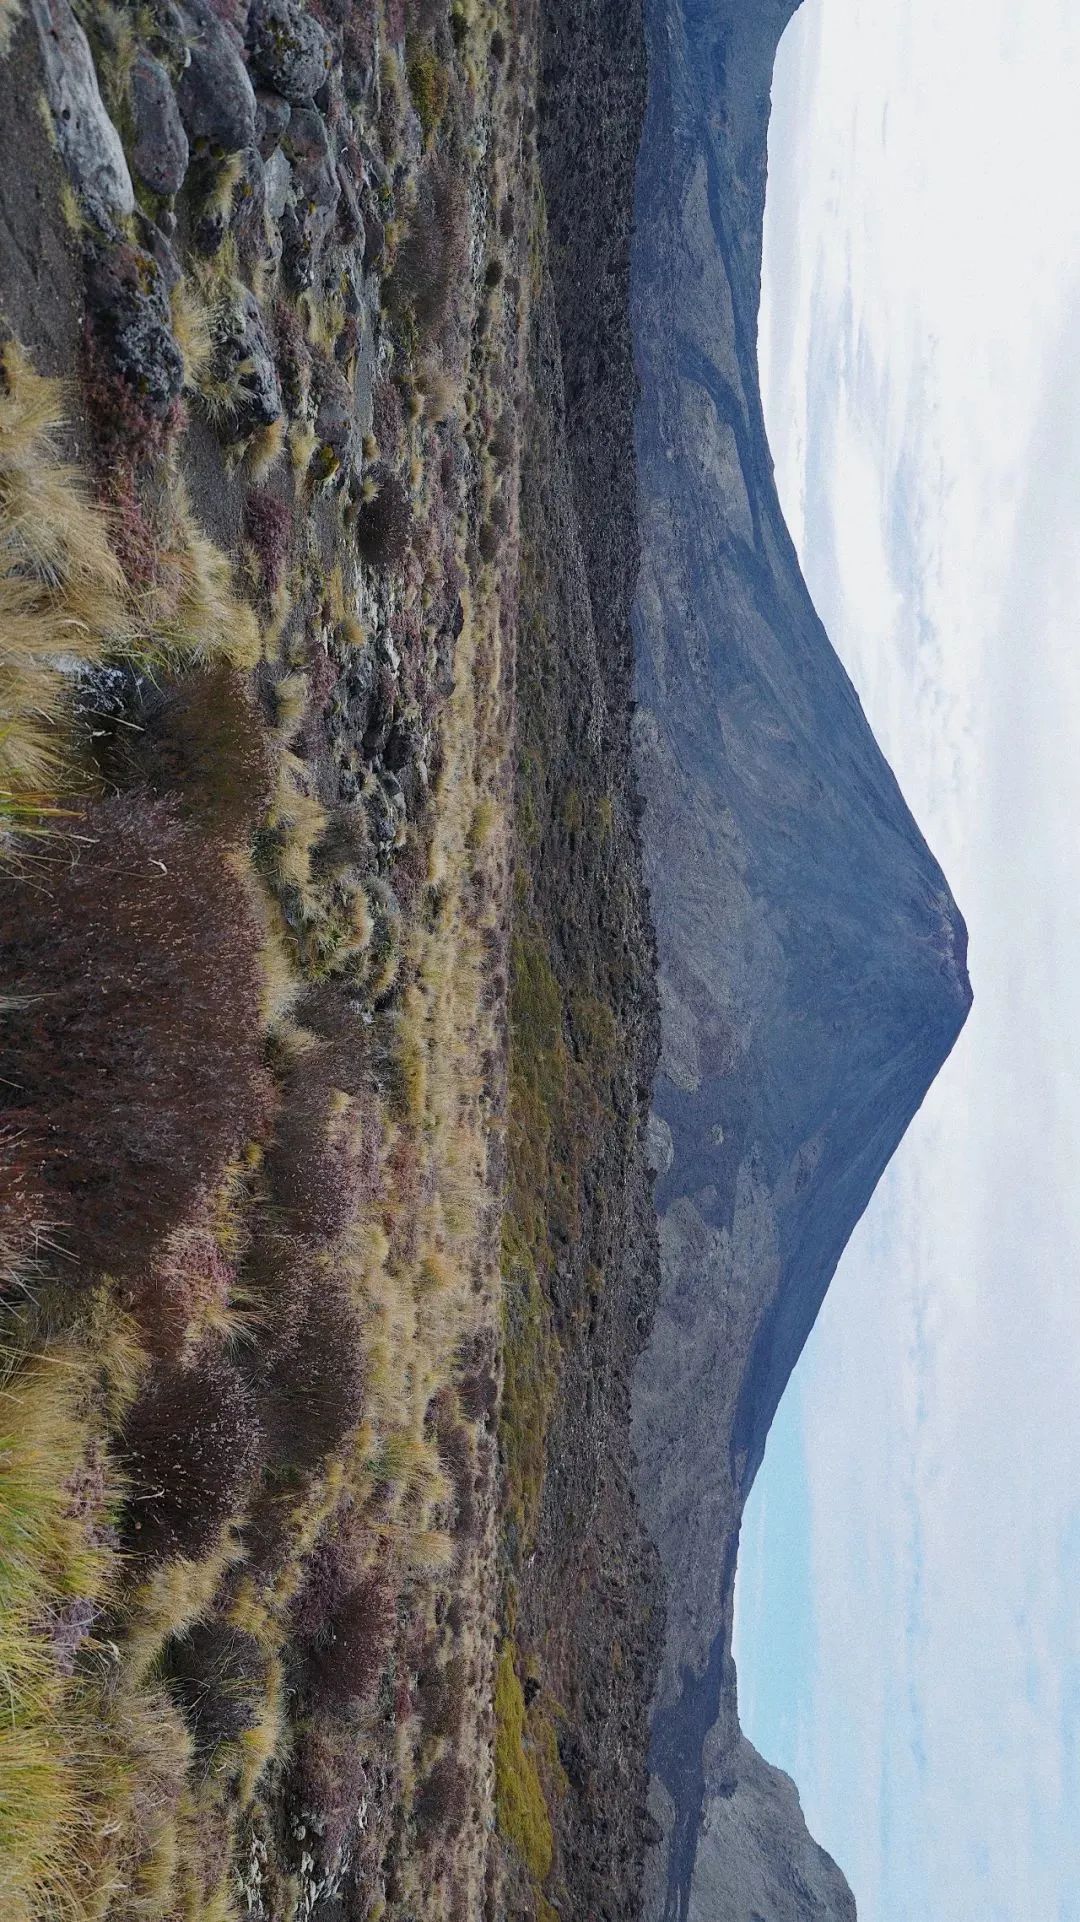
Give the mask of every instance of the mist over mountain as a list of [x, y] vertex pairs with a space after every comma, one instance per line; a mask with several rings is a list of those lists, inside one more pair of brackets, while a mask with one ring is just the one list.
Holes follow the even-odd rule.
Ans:
[[662, 1050], [651, 1124], [663, 1281], [653, 1335], [636, 1374], [634, 1416], [639, 1498], [667, 1577], [667, 1629], [652, 1724], [652, 1808], [664, 1840], [652, 1851], [645, 1913], [713, 1922], [852, 1917], [855, 1905], [840, 1872], [807, 1834], [793, 1785], [759, 1758], [739, 1730], [730, 1636], [739, 1523], [776, 1408], [851, 1231], [970, 1008], [966, 926], [865, 719], [858, 697], [814, 611], [778, 502], [759, 395], [756, 346], [770, 85], [775, 50], [793, 4], [654, 0], [646, 7], [650, 90], [639, 162], [632, 306], [641, 396], [636, 426], [642, 542], [636, 621], [638, 774], [646, 800], [645, 861], [659, 948]]

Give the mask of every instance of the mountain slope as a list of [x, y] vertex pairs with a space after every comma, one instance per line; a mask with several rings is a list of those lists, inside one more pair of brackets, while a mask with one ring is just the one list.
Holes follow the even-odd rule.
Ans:
[[[801, 1841], [797, 1799], [762, 1789], [768, 1773], [739, 1734], [729, 1641], [738, 1525], [774, 1412], [852, 1228], [967, 1015], [966, 931], [941, 870], [923, 840], [811, 603], [777, 499], [757, 386], [756, 335], [770, 79], [775, 48], [793, 5], [653, 3], [647, 10], [651, 85], [639, 165], [633, 308], [642, 397], [636, 425], [643, 554], [636, 613], [638, 773], [647, 802], [644, 849], [659, 946], [662, 1047], [652, 1126], [664, 1281], [654, 1330], [635, 1383], [635, 1429], [640, 1499], [668, 1580], [668, 1625], [653, 1724], [653, 1803], [666, 1840], [654, 1853], [650, 1911], [750, 1922], [752, 1873], [733, 1883], [719, 1862], [733, 1850], [758, 1863], [761, 1890], [774, 1886], [779, 1863], [806, 1856], [803, 1914], [847, 1915], [851, 1897], [828, 1859]], [[769, 1921], [790, 1911], [769, 1898]]]

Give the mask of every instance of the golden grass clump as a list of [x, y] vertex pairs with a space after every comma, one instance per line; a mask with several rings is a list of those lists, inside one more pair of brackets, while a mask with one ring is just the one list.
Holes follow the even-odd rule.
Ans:
[[86, 1845], [91, 1803], [87, 1788], [97, 1742], [92, 1727], [80, 1727], [78, 1692], [64, 1644], [71, 1624], [83, 1623], [87, 1632], [111, 1588], [114, 1555], [95, 1540], [117, 1501], [118, 1488], [103, 1462], [88, 1457], [85, 1406], [89, 1377], [87, 1362], [74, 1343], [54, 1343], [32, 1356], [7, 1347], [0, 1370], [0, 1674], [5, 1707], [0, 1722], [0, 1913], [13, 1922], [34, 1922], [43, 1914], [76, 1912], [77, 1862]]
[[59, 441], [65, 417], [61, 384], [38, 376], [13, 342], [0, 354], [0, 822], [17, 823], [30, 819], [54, 797], [61, 775], [60, 725], [74, 669], [97, 662], [106, 648], [120, 646], [125, 634], [122, 574], [110, 547], [105, 516], [90, 502], [74, 470], [60, 458]]
[[305, 775], [302, 763], [293, 755], [285, 753], [282, 758], [282, 774], [272, 814], [273, 826], [279, 830], [281, 842], [278, 858], [279, 877], [285, 885], [296, 887], [303, 897], [310, 884], [312, 854], [327, 829], [328, 817], [325, 807], [304, 785]]
[[255, 430], [248, 441], [245, 459], [250, 476], [255, 483], [262, 484], [267, 478], [284, 452], [286, 432], [286, 417], [282, 414], [269, 424]]
[[178, 486], [175, 505], [176, 533], [166, 560], [171, 578], [172, 606], [161, 612], [160, 635], [166, 654], [174, 654], [187, 661], [225, 660], [235, 667], [252, 667], [258, 659], [262, 643], [255, 610], [235, 592], [231, 563], [197, 523], [182, 487]]

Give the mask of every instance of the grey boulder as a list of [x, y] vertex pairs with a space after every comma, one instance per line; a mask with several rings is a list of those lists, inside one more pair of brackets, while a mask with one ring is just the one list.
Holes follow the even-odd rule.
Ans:
[[236, 431], [245, 435], [276, 420], [282, 412], [282, 397], [274, 360], [258, 301], [249, 289], [238, 286], [235, 301], [219, 336], [219, 366], [231, 381]]
[[258, 148], [263, 159], [268, 160], [278, 149], [291, 115], [290, 103], [271, 88], [256, 88], [257, 118], [256, 132]]
[[241, 37], [235, 29], [220, 20], [207, 0], [185, 0], [183, 11], [189, 60], [176, 90], [180, 109], [189, 138], [228, 153], [254, 145], [257, 119], [254, 90], [245, 64]]
[[147, 412], [161, 420], [183, 388], [183, 365], [181, 353], [172, 332], [170, 304], [165, 278], [154, 256], [140, 248], [124, 242], [102, 249], [89, 265], [87, 276], [87, 301], [96, 334], [116, 369], [138, 395]]
[[134, 123], [134, 139], [130, 155], [136, 172], [151, 190], [160, 195], [172, 195], [180, 190], [187, 170], [189, 146], [171, 81], [162, 63], [144, 48], [140, 48], [133, 64], [131, 79], [131, 104]]
[[109, 229], [113, 218], [131, 213], [135, 204], [134, 191], [120, 137], [103, 104], [87, 39], [67, 0], [29, 0], [41, 48], [46, 93], [60, 154], [81, 200], [98, 223]]
[[331, 43], [319, 23], [291, 0], [253, 0], [248, 19], [246, 39], [251, 65], [257, 75], [289, 102], [299, 105], [311, 99], [323, 85], [329, 73], [332, 61]]
[[295, 108], [281, 145], [292, 166], [293, 176], [282, 224], [285, 260], [295, 285], [302, 291], [311, 285], [322, 250], [333, 226], [341, 191], [326, 126], [320, 113], [313, 107]]

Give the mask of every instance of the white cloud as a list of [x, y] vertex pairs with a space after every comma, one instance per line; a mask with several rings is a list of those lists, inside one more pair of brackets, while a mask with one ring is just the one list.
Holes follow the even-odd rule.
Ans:
[[[976, 1003], [970, 1022], [847, 1252], [800, 1371], [814, 1592], [813, 1656], [792, 1670], [799, 1712], [792, 1756], [812, 1827], [850, 1873], [865, 1922], [1080, 1916], [1080, 1437], [1080, 227], [1080, 11], [1060, 0], [941, 5], [935, 0], [806, 0], [780, 51], [771, 157], [761, 355], [765, 401], [781, 493], [817, 605], [970, 924]], [[739, 1641], [744, 1672], [758, 1655], [742, 1598]], [[768, 1452], [755, 1502], [775, 1503]]]

